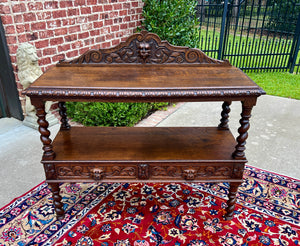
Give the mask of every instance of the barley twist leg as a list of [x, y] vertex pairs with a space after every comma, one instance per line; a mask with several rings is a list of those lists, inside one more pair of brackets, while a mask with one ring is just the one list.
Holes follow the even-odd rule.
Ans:
[[61, 202], [62, 198], [59, 193], [60, 193], [60, 190], [59, 183], [49, 183], [50, 186], [52, 191], [53, 204], [55, 209], [57, 219], [60, 220], [62, 220], [63, 219], [65, 214], [63, 208], [63, 203]]
[[240, 128], [238, 129], [239, 135], [236, 140], [237, 140], [237, 145], [235, 146], [235, 150], [232, 155], [234, 159], [246, 159], [245, 153], [244, 152], [246, 148], [245, 146], [246, 144], [246, 140], [248, 137], [248, 132], [247, 132], [250, 127], [249, 119], [250, 119], [253, 105], [247, 105], [243, 103], [241, 116], [240, 123]]
[[59, 109], [59, 113], [61, 117], [61, 130], [69, 130], [70, 128], [70, 126], [68, 122], [67, 114], [67, 110], [65, 104], [65, 102], [60, 102], [58, 103]]
[[50, 136], [50, 132], [48, 129], [49, 124], [47, 120], [46, 119], [46, 115], [44, 102], [37, 101], [39, 102], [35, 102], [34, 105], [36, 109], [36, 114], [38, 118], [37, 122], [39, 126], [39, 131], [41, 135], [40, 137], [41, 141], [43, 144], [43, 148], [42, 148], [44, 152], [43, 155], [42, 160], [53, 160], [55, 157], [55, 153], [53, 150], [52, 141], [49, 136]]
[[229, 128], [228, 124], [229, 120], [229, 114], [231, 110], [230, 109], [231, 102], [225, 101], [222, 105], [221, 119], [220, 122], [221, 122], [218, 127], [220, 129], [224, 130], [228, 130]]

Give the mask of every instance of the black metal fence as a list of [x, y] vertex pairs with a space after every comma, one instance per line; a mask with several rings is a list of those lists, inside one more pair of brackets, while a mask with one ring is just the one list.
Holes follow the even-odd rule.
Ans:
[[227, 59], [234, 65], [246, 71], [288, 71], [298, 73], [300, 72], [300, 54], [299, 50], [300, 42], [300, 0], [223, 0], [222, 2], [218, 0], [198, 0], [197, 13], [200, 22], [199, 35], [199, 48], [212, 57], [220, 59]]

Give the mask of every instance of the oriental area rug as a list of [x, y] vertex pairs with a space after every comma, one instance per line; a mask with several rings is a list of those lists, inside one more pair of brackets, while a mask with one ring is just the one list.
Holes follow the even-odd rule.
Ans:
[[247, 166], [244, 175], [245, 181], [239, 189], [237, 202], [234, 218], [230, 221], [224, 221], [223, 216], [225, 212], [228, 184], [224, 183], [217, 184], [199, 183], [110, 183], [89, 183], [61, 184], [63, 201], [67, 214], [64, 220], [58, 222], [55, 218], [50, 191], [45, 183], [39, 185], [21, 197], [15, 200], [0, 210], [0, 245], [11, 245], [15, 246], [28, 245], [65, 245], [88, 246], [92, 245], [107, 246], [158, 246], [163, 245], [172, 246], [237, 245], [241, 246], [254, 245], [300, 245], [300, 181], [294, 179]]

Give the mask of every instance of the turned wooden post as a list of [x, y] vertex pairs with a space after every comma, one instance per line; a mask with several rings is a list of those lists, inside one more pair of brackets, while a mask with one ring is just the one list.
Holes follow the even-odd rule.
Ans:
[[[48, 123], [46, 119], [45, 104], [45, 102], [41, 100], [37, 99], [31, 99], [32, 104], [35, 106], [36, 110], [36, 114], [38, 118], [37, 122], [39, 126], [39, 131], [41, 135], [40, 137], [41, 141], [43, 144], [43, 148], [44, 152], [43, 154], [42, 161], [47, 160], [53, 160], [55, 157], [55, 153], [53, 150], [52, 141], [49, 136], [50, 136], [50, 132], [48, 129], [49, 124]], [[64, 214], [63, 205], [61, 202], [62, 197], [59, 194], [60, 190], [59, 185], [59, 183], [49, 183], [50, 186], [52, 191], [52, 195], [54, 202], [53, 202], [57, 218], [59, 220], [64, 218]], [[55, 179], [56, 174], [55, 173], [55, 169], [53, 164], [47, 163], [49, 164], [44, 164], [44, 166], [46, 174], [46, 178], [49, 179]]]
[[50, 136], [50, 132], [48, 129], [49, 124], [46, 118], [45, 106], [45, 102], [40, 100], [35, 100], [31, 99], [32, 104], [35, 106], [36, 110], [36, 114], [38, 118], [37, 122], [39, 126], [39, 131], [41, 135], [40, 137], [41, 141], [43, 144], [43, 148], [42, 148], [44, 151], [43, 155], [42, 160], [53, 160], [55, 157], [55, 153], [53, 150], [52, 141], [49, 136]]
[[55, 210], [57, 219], [59, 220], [63, 219], [65, 214], [63, 208], [63, 203], [61, 202], [62, 198], [59, 193], [60, 193], [60, 190], [59, 183], [47, 183], [50, 185], [52, 193], [53, 203]]
[[242, 182], [231, 182], [230, 185], [228, 197], [226, 212], [225, 216], [225, 220], [231, 220], [233, 217], [234, 212], [235, 208], [236, 200], [236, 196], [238, 188], [241, 183]]
[[231, 101], [224, 101], [224, 103], [222, 105], [221, 119], [220, 122], [221, 122], [218, 127], [219, 129], [224, 130], [228, 130], [229, 128], [228, 121], [229, 123], [229, 114], [231, 110], [230, 109]]
[[67, 110], [65, 104], [65, 102], [60, 102], [58, 103], [59, 109], [59, 113], [61, 117], [61, 125], [60, 129], [63, 130], [69, 130], [71, 126], [69, 125], [67, 115]]
[[247, 132], [250, 127], [249, 119], [250, 119], [253, 106], [255, 106], [256, 101], [255, 97], [253, 100], [242, 101], [242, 110], [240, 122], [240, 128], [238, 129], [239, 135], [236, 140], [237, 141], [237, 145], [235, 146], [235, 150], [232, 155], [234, 159], [246, 159], [245, 152], [246, 146], [245, 148], [246, 142], [247, 137], [248, 139], [248, 132]]

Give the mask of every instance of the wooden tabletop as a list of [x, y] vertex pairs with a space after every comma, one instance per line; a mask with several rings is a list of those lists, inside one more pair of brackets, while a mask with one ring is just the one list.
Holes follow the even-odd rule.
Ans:
[[173, 64], [166, 64], [162, 65], [152, 64], [125, 64], [99, 65], [79, 66], [53, 67], [39, 78], [26, 90], [25, 95], [32, 97], [40, 97], [49, 100], [67, 99], [72, 100], [81, 99], [105, 101], [123, 100], [144, 101], [162, 98], [163, 96], [165, 100], [190, 101], [211, 97], [238, 97], [259, 96], [265, 92], [258, 86], [244, 73], [238, 68], [231, 66], [203, 66], [196, 64], [183, 65]]

